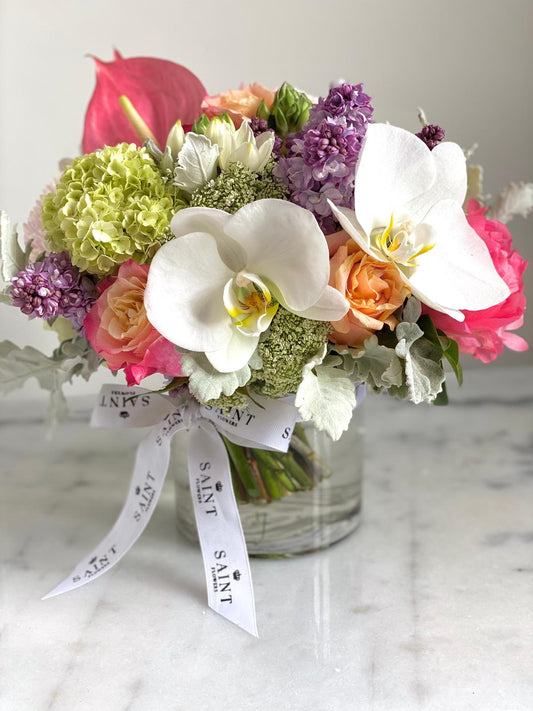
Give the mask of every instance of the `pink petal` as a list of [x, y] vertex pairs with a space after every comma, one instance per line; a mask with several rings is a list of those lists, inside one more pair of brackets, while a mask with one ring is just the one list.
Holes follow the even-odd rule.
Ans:
[[184, 125], [192, 124], [201, 114], [201, 104], [206, 91], [199, 79], [186, 68], [172, 62], [153, 58], [137, 57], [125, 59], [116, 51], [114, 61], [107, 63], [94, 58], [97, 74], [97, 84], [86, 113], [82, 148], [85, 154], [107, 145], [115, 145], [121, 142], [140, 143], [118, 102], [120, 95], [126, 95], [154, 134], [160, 146], [164, 146], [168, 133], [175, 122], [180, 119]]

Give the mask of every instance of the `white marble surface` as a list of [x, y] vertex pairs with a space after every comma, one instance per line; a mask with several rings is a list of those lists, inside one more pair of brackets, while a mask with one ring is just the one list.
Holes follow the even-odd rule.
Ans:
[[15, 396], [3, 401], [0, 422], [2, 461], [2, 603], [0, 708], [4, 711], [123, 711], [360, 710], [528, 711], [533, 708], [532, 582], [533, 578], [533, 373], [532, 369], [470, 371], [463, 390], [452, 389], [453, 404], [447, 408], [415, 407], [376, 397], [367, 400], [367, 451], [363, 524], [356, 534], [326, 551], [288, 560], [252, 560], [260, 635], [257, 641], [206, 608], [200, 551], [179, 538], [174, 528], [172, 483], [168, 481], [156, 513], [140, 541], [113, 571], [79, 590], [44, 602], [40, 600], [109, 529], [122, 506], [139, 432], [93, 431], [87, 427], [81, 401], [74, 402], [74, 419], [59, 429], [54, 440], [46, 442], [40, 418], [42, 405], [17, 404]]

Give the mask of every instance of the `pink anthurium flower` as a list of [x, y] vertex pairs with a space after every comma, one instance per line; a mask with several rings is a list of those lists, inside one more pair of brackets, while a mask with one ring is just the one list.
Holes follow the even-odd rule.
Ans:
[[121, 142], [141, 143], [119, 104], [119, 97], [125, 94], [148, 126], [160, 145], [164, 147], [169, 131], [178, 119], [185, 125], [191, 124], [201, 115], [201, 103], [207, 92], [199, 79], [185, 67], [169, 61], [145, 57], [124, 58], [115, 50], [114, 61], [107, 63], [96, 58], [97, 83], [86, 114], [82, 148], [84, 153], [89, 153], [106, 145], [115, 145]]

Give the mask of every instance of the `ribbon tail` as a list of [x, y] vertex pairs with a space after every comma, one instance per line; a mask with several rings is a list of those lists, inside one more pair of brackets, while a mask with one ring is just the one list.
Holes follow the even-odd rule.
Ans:
[[258, 636], [252, 580], [247, 550], [233, 489], [229, 460], [224, 444], [213, 424], [201, 419], [190, 428], [188, 447], [188, 465], [191, 495], [193, 502], [207, 585], [209, 607], [254, 636]]
[[178, 411], [174, 411], [149, 432], [141, 442], [137, 450], [134, 469], [125, 503], [117, 520], [109, 533], [91, 553], [84, 558], [64, 580], [42, 599], [47, 599], [79, 587], [97, 578], [112, 568], [130, 549], [141, 535], [149, 521], [156, 506], [168, 469], [170, 454], [170, 441], [175, 432], [184, 428], [183, 418]]

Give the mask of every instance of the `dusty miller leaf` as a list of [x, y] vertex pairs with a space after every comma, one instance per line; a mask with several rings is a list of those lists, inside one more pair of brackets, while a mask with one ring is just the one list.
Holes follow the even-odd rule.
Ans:
[[0, 392], [7, 393], [23, 386], [29, 378], [35, 377], [42, 388], [53, 393], [61, 389], [62, 385], [72, 381], [73, 376], [80, 376], [87, 380], [100, 364], [101, 360], [97, 354], [92, 350], [85, 339], [76, 338], [65, 342], [49, 357], [32, 347], [28, 346], [21, 348], [9, 341], [0, 341]]
[[186, 136], [184, 144], [178, 156], [178, 165], [174, 172], [174, 184], [189, 193], [203, 186], [216, 175], [219, 152], [219, 145], [213, 145], [207, 137], [189, 131]]
[[402, 313], [402, 321], [413, 323], [416, 323], [419, 319], [421, 315], [422, 309], [420, 301], [416, 297], [412, 296], [407, 299], [407, 300]]
[[432, 402], [442, 390], [442, 385], [445, 379], [445, 375], [441, 362], [441, 351], [423, 338], [423, 332], [417, 324], [401, 322], [396, 328], [396, 335], [398, 339], [398, 343], [395, 349], [396, 354], [405, 361], [405, 373], [409, 394], [409, 399], [416, 404], [423, 402]]
[[505, 224], [511, 220], [514, 216], [519, 215], [526, 218], [533, 209], [533, 183], [521, 183], [510, 183], [505, 190], [501, 193], [488, 213], [491, 219], [495, 219]]
[[222, 395], [231, 396], [239, 387], [243, 387], [249, 380], [251, 376], [250, 366], [246, 365], [238, 371], [227, 373], [221, 373], [214, 368], [203, 353], [188, 353], [181, 358], [181, 368], [183, 375], [189, 376], [189, 390], [196, 399], [203, 403], [217, 399]]
[[348, 428], [356, 402], [354, 392], [354, 385], [343, 371], [331, 366], [323, 365], [317, 365], [315, 369], [305, 367], [302, 381], [296, 393], [295, 404], [303, 420], [312, 421], [316, 428], [326, 432], [334, 441], [339, 439], [343, 432]]
[[366, 383], [375, 390], [389, 389], [394, 386], [401, 387], [403, 383], [403, 371], [401, 361], [394, 349], [379, 344], [377, 337], [373, 335], [365, 341], [363, 351], [353, 354], [355, 365], [354, 377]]

